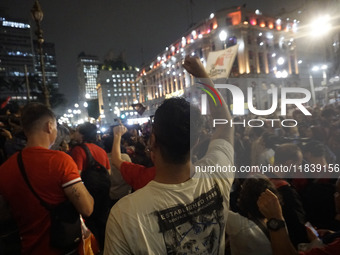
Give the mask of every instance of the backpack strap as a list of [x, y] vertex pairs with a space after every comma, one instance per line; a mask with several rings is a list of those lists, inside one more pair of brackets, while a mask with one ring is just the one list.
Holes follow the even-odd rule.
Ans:
[[22, 158], [22, 151], [20, 151], [17, 157], [17, 160], [20, 171], [24, 180], [29, 188], [33, 194], [40, 202], [40, 204], [44, 207], [49, 211], [53, 208], [52, 207], [51, 205], [47, 203], [43, 200], [41, 198], [36, 192], [33, 188], [30, 182], [26, 173]]
[[86, 167], [95, 163], [95, 160], [92, 155], [88, 147], [85, 143], [79, 144], [80, 148], [81, 146], [85, 152], [86, 156], [86, 166], [82, 168], [86, 168]]

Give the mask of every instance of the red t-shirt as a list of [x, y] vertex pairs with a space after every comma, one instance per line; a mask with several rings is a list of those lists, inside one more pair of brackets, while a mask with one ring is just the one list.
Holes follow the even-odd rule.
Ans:
[[[91, 143], [85, 143], [85, 144], [89, 149], [94, 159], [102, 165], [107, 169], [111, 169], [110, 164], [107, 154], [104, 149], [103, 149], [96, 145]], [[85, 167], [86, 163], [86, 154], [84, 150], [81, 146], [76, 146], [72, 149], [71, 154], [71, 156], [77, 165], [78, 166], [78, 170], [82, 171]]]
[[122, 176], [126, 182], [128, 184], [135, 190], [137, 190], [143, 187], [147, 184], [152, 180], [154, 179], [156, 173], [156, 169], [157, 168], [153, 167], [148, 168], [142, 165], [140, 165], [125, 161], [121, 164], [120, 171], [122, 175]]
[[309, 251], [303, 252], [299, 252], [299, 255], [333, 255], [340, 254], [340, 238], [337, 238], [335, 241], [321, 248], [314, 248]]
[[[22, 254], [61, 254], [61, 252], [50, 247], [50, 237], [49, 233], [50, 223], [49, 211], [42, 206], [39, 201], [33, 194], [27, 185], [23, 178], [17, 163], [17, 157], [18, 153], [16, 153], [6, 161], [0, 168], [0, 194], [9, 204], [12, 214], [18, 225], [21, 237]], [[26, 173], [31, 184], [36, 193], [45, 201], [50, 204], [55, 205], [59, 204], [67, 199], [63, 189], [71, 185], [81, 181], [78, 170], [76, 165], [70, 156], [63, 152], [50, 150], [42, 147], [29, 147], [22, 150], [22, 158]]]

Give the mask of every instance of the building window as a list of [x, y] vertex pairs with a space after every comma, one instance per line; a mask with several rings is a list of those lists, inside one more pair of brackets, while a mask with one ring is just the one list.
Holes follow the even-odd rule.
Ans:
[[231, 26], [232, 24], [232, 18], [228, 17], [226, 19], [226, 26]]
[[250, 60], [254, 59], [253, 58], [253, 51], [250, 50], [248, 51], [249, 59]]

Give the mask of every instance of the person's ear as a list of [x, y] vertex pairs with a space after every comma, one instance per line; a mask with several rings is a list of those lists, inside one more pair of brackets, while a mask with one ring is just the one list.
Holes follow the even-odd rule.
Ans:
[[150, 139], [150, 150], [152, 151], [156, 146], [156, 138], [154, 134], [155, 133], [152, 133]]
[[46, 122], [46, 125], [47, 131], [50, 135], [51, 134], [53, 129], [53, 125], [54, 123], [50, 120]]

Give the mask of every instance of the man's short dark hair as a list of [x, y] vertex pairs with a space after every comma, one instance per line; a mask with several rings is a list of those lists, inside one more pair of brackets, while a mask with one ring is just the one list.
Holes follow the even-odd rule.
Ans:
[[154, 121], [153, 132], [156, 139], [156, 143], [159, 147], [163, 158], [167, 163], [178, 164], [183, 164], [189, 159], [191, 147], [196, 143], [202, 126], [202, 118], [200, 112], [197, 108], [192, 106], [183, 98], [172, 98], [164, 101], [160, 107], [156, 110]]
[[46, 105], [39, 103], [29, 103], [24, 107], [22, 111], [21, 122], [23, 129], [25, 133], [29, 133], [36, 128], [40, 121], [44, 118], [56, 119], [56, 117], [52, 111], [52, 110], [47, 107]]
[[262, 219], [265, 218], [259, 210], [257, 204], [258, 199], [261, 194], [267, 189], [268, 189], [277, 195], [277, 191], [275, 187], [271, 181], [264, 176], [256, 175], [247, 179], [243, 182], [242, 187], [239, 198], [238, 205], [240, 210], [240, 214], [248, 218]]
[[274, 162], [277, 165], [281, 165], [285, 164], [288, 160], [296, 161], [299, 159], [298, 152], [301, 152], [301, 149], [295, 144], [290, 143], [286, 143], [277, 147], [275, 151]]
[[78, 126], [78, 130], [81, 135], [83, 135], [83, 142], [91, 143], [95, 143], [96, 142], [97, 134], [97, 129], [96, 125], [93, 124], [88, 122], [86, 122]]

